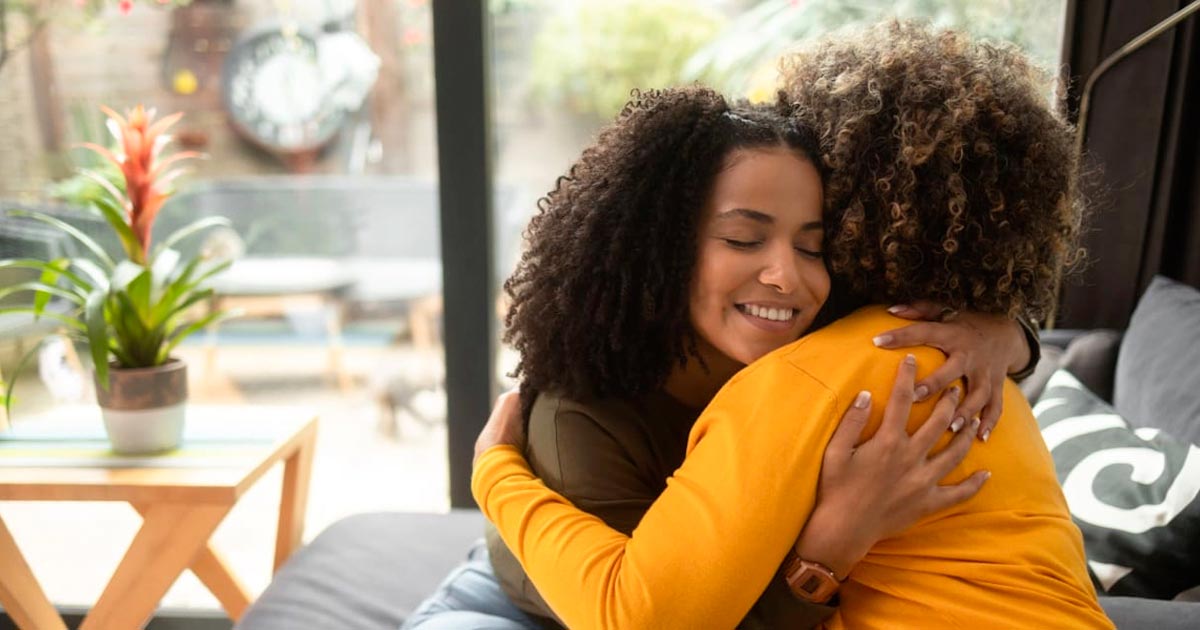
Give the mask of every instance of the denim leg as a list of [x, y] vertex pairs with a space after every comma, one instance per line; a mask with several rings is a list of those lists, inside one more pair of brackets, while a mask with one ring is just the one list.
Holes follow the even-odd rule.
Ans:
[[479, 540], [472, 547], [466, 561], [454, 569], [433, 594], [418, 607], [402, 626], [400, 630], [540, 630], [541, 626], [514, 605], [503, 592], [493, 571], [484, 540]]

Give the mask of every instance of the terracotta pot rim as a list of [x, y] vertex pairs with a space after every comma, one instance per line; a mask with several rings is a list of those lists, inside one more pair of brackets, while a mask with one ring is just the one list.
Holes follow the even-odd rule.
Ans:
[[142, 368], [117, 368], [112, 366], [107, 375], [107, 388], [100, 382], [99, 374], [93, 373], [96, 386], [96, 401], [102, 408], [127, 411], [152, 409], [170, 406], [186, 401], [188, 397], [187, 363], [174, 357], [162, 365]]
[[110, 372], [116, 372], [127, 375], [134, 375], [140, 373], [148, 373], [168, 371], [186, 366], [186, 362], [181, 359], [174, 357], [169, 357], [165, 363], [157, 366], [130, 368], [119, 367], [116, 361], [109, 361], [109, 368]]

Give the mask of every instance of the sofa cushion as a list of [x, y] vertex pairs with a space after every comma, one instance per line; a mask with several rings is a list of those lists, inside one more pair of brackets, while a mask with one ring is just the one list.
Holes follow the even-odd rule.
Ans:
[[[240, 621], [237, 630], [305, 630], [309, 629], [396, 630], [412, 609], [430, 594], [455, 565], [461, 562], [484, 522], [478, 512], [464, 510], [445, 514], [382, 513], [351, 516], [336, 523], [293, 556]], [[1101, 604], [1120, 630], [1192, 630], [1200, 626], [1200, 603], [1160, 601], [1126, 597], [1102, 597]]]
[[1174, 602], [1128, 597], [1101, 597], [1100, 603], [1118, 630], [1193, 630], [1200, 627], [1200, 603], [1192, 602]]
[[336, 522], [291, 557], [240, 620], [237, 630], [396, 630], [413, 609], [433, 591], [450, 570], [464, 560], [473, 540], [482, 537], [484, 520], [478, 511], [457, 509], [449, 514], [381, 513], [355, 515]]
[[1200, 290], [1160, 276], [1155, 278], [1138, 303], [1122, 342], [1116, 367], [1114, 404], [1118, 412], [1135, 426], [1157, 428], [1194, 444], [1200, 444], [1200, 354]]
[[1061, 358], [1060, 367], [1067, 370], [1089, 389], [1103, 400], [1109, 402], [1113, 401], [1115, 369], [1120, 344], [1123, 337], [1121, 331], [1111, 330], [1091, 330], [1072, 340]]
[[1054, 373], [1033, 410], [1053, 458], [1073, 519], [1082, 531], [1089, 565], [1099, 591], [1117, 595], [1172, 599], [1200, 584], [1200, 447], [1181, 442], [1154, 428], [1131, 429], [1127, 422], [1065, 369]]
[[1041, 355], [1033, 373], [1018, 383], [1026, 399], [1032, 404], [1036, 401], [1043, 391], [1051, 376], [1059, 369], [1064, 350], [1059, 347], [1051, 345], [1043, 345], [1041, 349]]

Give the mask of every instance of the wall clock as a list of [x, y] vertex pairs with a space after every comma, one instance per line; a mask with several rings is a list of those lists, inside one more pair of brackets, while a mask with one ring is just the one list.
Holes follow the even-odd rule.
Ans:
[[334, 96], [336, 86], [330, 86], [323, 76], [316, 37], [303, 31], [277, 28], [262, 29], [240, 40], [230, 51], [224, 63], [222, 75], [223, 102], [235, 130], [253, 143], [283, 158], [289, 165], [301, 170], [313, 160], [318, 152], [333, 139], [348, 117], [346, 109], [338, 104]]

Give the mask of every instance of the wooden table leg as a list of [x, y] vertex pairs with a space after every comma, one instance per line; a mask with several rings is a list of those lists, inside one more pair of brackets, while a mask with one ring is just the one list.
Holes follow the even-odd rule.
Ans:
[[221, 556], [209, 545], [200, 551], [190, 568], [216, 598], [233, 622], [239, 621], [252, 600], [249, 592], [227, 565]]
[[274, 571], [278, 571], [288, 558], [302, 543], [313, 457], [316, 441], [316, 425], [314, 424], [306, 433], [297, 450], [285, 460], [284, 473], [274, 566]]
[[[237, 622], [248, 607], [252, 599], [249, 592], [229, 567], [211, 543], [206, 543], [197, 554], [190, 566], [191, 570], [216, 598], [232, 621]], [[151, 506], [142, 504], [133, 504], [134, 508], [144, 517]]]
[[4, 522], [0, 518], [0, 604], [18, 628], [25, 630], [66, 630], [66, 625], [41, 588]]
[[106, 630], [116, 628], [141, 628], [148, 622], [162, 597], [179, 576], [196, 558], [217, 526], [229, 511], [231, 505], [162, 503], [150, 505], [144, 515], [143, 524], [99, 599], [80, 625], [80, 630]]

